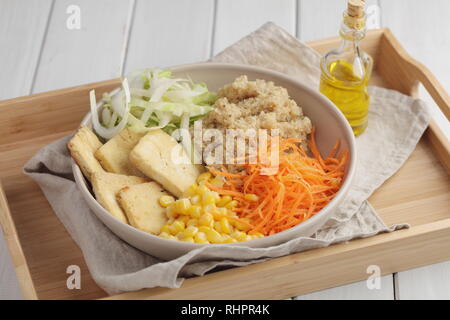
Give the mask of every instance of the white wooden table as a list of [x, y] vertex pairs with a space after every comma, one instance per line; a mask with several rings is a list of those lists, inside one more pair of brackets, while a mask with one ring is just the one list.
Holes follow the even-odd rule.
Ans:
[[[273, 21], [301, 40], [307, 41], [336, 35], [346, 0], [95, 0], [0, 0], [0, 99], [4, 99], [86, 83], [113, 78], [142, 67], [157, 66], [161, 67], [205, 60], [268, 21]], [[450, 61], [447, 56], [450, 49], [450, 23], [446, 14], [450, 11], [450, 0], [372, 0], [366, 1], [373, 11], [382, 13], [371, 18], [371, 26], [389, 27], [410, 53], [414, 57], [426, 64], [450, 92]], [[295, 299], [450, 299], [450, 262], [438, 264], [382, 277], [380, 289], [369, 290], [364, 281], [301, 296]], [[15, 299], [22, 298], [2, 235], [0, 235], [0, 299]], [[79, 9], [80, 13], [80, 29], [76, 28], [76, 20], [71, 20], [72, 15]], [[446, 126], [445, 131], [450, 132], [448, 122], [441, 118], [440, 122]]]

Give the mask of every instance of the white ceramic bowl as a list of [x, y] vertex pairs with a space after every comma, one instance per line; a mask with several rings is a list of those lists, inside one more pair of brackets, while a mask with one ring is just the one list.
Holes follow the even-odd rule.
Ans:
[[[266, 237], [250, 241], [231, 244], [226, 245], [245, 246], [259, 248], [274, 246], [297, 237], [310, 236], [326, 222], [347, 193], [355, 173], [356, 160], [354, 135], [348, 123], [336, 106], [325, 97], [316, 91], [309, 88], [305, 85], [285, 75], [266, 69], [243, 65], [208, 63], [201, 63], [173, 67], [171, 70], [176, 77], [189, 77], [197, 82], [205, 82], [210, 90], [216, 91], [224, 85], [230, 83], [237, 77], [241, 75], [247, 75], [250, 80], [261, 79], [273, 81], [277, 85], [287, 89], [291, 97], [303, 108], [304, 114], [308, 116], [316, 128], [316, 138], [318, 147], [322, 154], [326, 154], [331, 150], [337, 139], [341, 139], [341, 149], [347, 149], [350, 153], [349, 162], [342, 187], [331, 202], [319, 212], [306, 221], [285, 231]], [[118, 220], [101, 207], [94, 197], [89, 186], [75, 162], [73, 161], [73, 171], [76, 182], [89, 206], [101, 221], [118, 236], [131, 245], [154, 256], [167, 260], [175, 258], [204, 245], [164, 239], [141, 231]], [[91, 127], [90, 113], [83, 120], [82, 124]], [[217, 246], [220, 250], [220, 244], [205, 244]]]

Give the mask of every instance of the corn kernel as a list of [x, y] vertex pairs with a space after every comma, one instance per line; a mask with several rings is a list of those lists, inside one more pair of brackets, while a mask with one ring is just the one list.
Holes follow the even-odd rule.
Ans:
[[199, 204], [201, 199], [199, 195], [194, 195], [196, 196], [191, 197], [191, 203], [194, 205]]
[[193, 196], [197, 193], [197, 189], [199, 187], [195, 184], [192, 184], [194, 185], [189, 186], [184, 193], [188, 196]]
[[166, 232], [162, 232], [158, 235], [162, 238], [169, 239], [170, 235], [170, 234]]
[[215, 205], [216, 204], [207, 204], [209, 205], [204, 205], [203, 207], [203, 211], [206, 212], [207, 212], [211, 213], [216, 212], [217, 208]]
[[219, 234], [216, 230], [209, 228], [211, 229], [206, 230], [206, 232], [205, 233], [208, 240], [209, 241], [212, 243], [221, 243], [222, 241], [222, 237], [220, 233]]
[[228, 215], [232, 217], [237, 217], [237, 216], [236, 212], [235, 212], [230, 209], [227, 210], [227, 215]]
[[209, 191], [207, 192], [205, 192], [202, 196], [202, 204], [205, 205], [215, 205], [216, 201], [216, 198], [213, 192]]
[[259, 197], [255, 194], [245, 194], [244, 197], [244, 199], [248, 201], [255, 202], [259, 200]]
[[206, 226], [200, 226], [198, 227], [199, 233], [203, 233], [206, 234], [211, 228], [212, 227]]
[[231, 234], [231, 237], [237, 240], [238, 241], [246, 241], [246, 238], [247, 236], [244, 232], [236, 230]]
[[177, 214], [174, 211], [174, 204], [170, 205], [170, 206], [166, 208], [166, 215], [169, 219], [171, 218], [175, 218]]
[[225, 195], [226, 196], [221, 197], [221, 199], [217, 201], [217, 206], [219, 207], [223, 207], [231, 201], [232, 201], [232, 200], [231, 196]]
[[221, 215], [228, 215], [228, 210], [227, 208], [219, 207], [220, 208], [216, 208], [215, 212], [216, 212]]
[[183, 215], [177, 218], [178, 221], [182, 221], [186, 226], [187, 224], [187, 223], [190, 219], [190, 217], [186, 215]]
[[175, 220], [171, 226], [172, 227], [176, 230], [176, 234], [177, 233], [184, 231], [185, 227], [185, 223], [183, 221], [177, 220], [176, 221]]
[[214, 224], [214, 228], [217, 232], [222, 233], [222, 226], [220, 222], [221, 221], [215, 221]]
[[198, 223], [200, 227], [201, 226], [213, 227], [214, 221], [214, 219], [211, 213], [206, 212], [198, 219]]
[[201, 196], [205, 193], [209, 192], [209, 190], [205, 185], [201, 185], [197, 188], [196, 193], [196, 194]]
[[198, 220], [196, 219], [190, 218], [192, 219], [189, 219], [186, 225], [189, 227], [190, 226], [197, 226], [198, 224]]
[[176, 239], [180, 241], [183, 239], [183, 232], [178, 232], [175, 236]]
[[184, 238], [180, 239], [181, 241], [186, 242], [194, 243], [195, 242], [193, 237], [182, 237]]
[[174, 205], [175, 206], [174, 209], [175, 213], [182, 214], [187, 214], [187, 210], [191, 205], [190, 200], [186, 198], [184, 198], [176, 201]]
[[168, 195], [164, 195], [160, 197], [159, 202], [161, 206], [165, 208], [172, 204], [175, 200], [174, 197]]
[[214, 186], [219, 188], [223, 187], [224, 183], [223, 179], [219, 178], [220, 177], [216, 177], [214, 178], [209, 182]]
[[239, 221], [236, 221], [235, 223], [235, 227], [240, 230], [245, 232], [249, 230], [251, 228], [248, 225], [243, 223]]
[[233, 200], [231, 201], [225, 205], [226, 208], [231, 209], [239, 204], [238, 203], [236, 200]]
[[209, 243], [208, 239], [207, 238], [205, 233], [203, 232], [197, 232], [195, 236], [194, 237], [194, 241], [197, 243]]
[[168, 230], [171, 235], [175, 236], [178, 232], [178, 230], [172, 225], [170, 225], [169, 228], [169, 230]]
[[249, 223], [249, 220], [245, 218], [239, 219], [243, 221], [244, 222], [232, 220], [234, 221], [232, 222], [235, 227], [241, 231], [247, 232], [250, 228], [245, 222]]
[[222, 233], [229, 234], [231, 233], [231, 226], [227, 218], [221, 218], [219, 224], [220, 222], [220, 228]]
[[194, 237], [197, 232], [198, 232], [198, 228], [194, 226], [188, 226], [183, 232], [183, 236], [186, 237]]
[[167, 225], [165, 225], [160, 229], [160, 233], [166, 233], [170, 234], [171, 233], [170, 230], [170, 226], [166, 224]]
[[199, 183], [208, 181], [212, 176], [210, 172], [205, 172], [201, 174], [200, 174], [197, 179], [198, 184]]
[[222, 234], [222, 243], [234, 243], [238, 241], [230, 236], [231, 235], [226, 234]]
[[198, 218], [200, 217], [202, 212], [202, 208], [198, 205], [192, 205], [192, 206], [188, 208], [187, 213], [193, 218]]

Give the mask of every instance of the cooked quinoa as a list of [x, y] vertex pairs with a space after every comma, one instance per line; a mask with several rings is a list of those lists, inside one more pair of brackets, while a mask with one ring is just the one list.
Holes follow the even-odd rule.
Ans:
[[280, 136], [284, 138], [296, 138], [303, 141], [306, 147], [307, 134], [311, 133], [311, 122], [309, 118], [303, 115], [302, 109], [294, 100], [290, 99], [289, 95], [286, 89], [276, 85], [272, 82], [263, 80], [249, 81], [246, 75], [242, 75], [232, 83], [223, 87], [218, 93], [218, 98], [214, 106], [215, 108], [202, 120], [204, 129], [210, 128], [219, 129], [225, 134], [225, 129], [279, 129]]

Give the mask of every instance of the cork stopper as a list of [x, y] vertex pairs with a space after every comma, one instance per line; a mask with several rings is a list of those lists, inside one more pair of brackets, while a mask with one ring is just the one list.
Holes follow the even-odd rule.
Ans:
[[359, 30], [363, 29], [365, 26], [365, 14], [364, 10], [365, 6], [365, 1], [363, 0], [348, 0], [347, 10], [345, 13], [344, 18], [344, 22], [348, 27]]
[[360, 18], [364, 16], [364, 12], [365, 2], [364, 0], [348, 0], [347, 13], [350, 17], [356, 18]]

